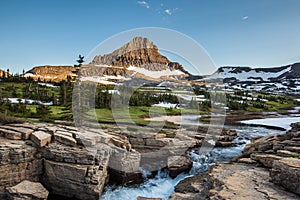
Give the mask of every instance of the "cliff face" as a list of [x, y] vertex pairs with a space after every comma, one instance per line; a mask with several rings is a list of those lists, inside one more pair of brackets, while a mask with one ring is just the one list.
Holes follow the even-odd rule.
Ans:
[[[103, 77], [103, 79], [115, 82], [116, 77], [110, 77], [113, 76], [119, 76], [117, 80], [122, 80], [134, 78], [143, 78], [143, 79], [159, 81], [167, 79], [181, 79], [185, 77], [189, 76], [189, 73], [184, 69], [182, 65], [176, 62], [172, 62], [166, 57], [162, 55], [152, 41], [146, 38], [139, 37], [135, 37], [134, 39], [120, 48], [116, 50], [109, 54], [96, 56], [91, 63], [82, 67], [81, 71], [83, 76], [94, 76]], [[107, 78], [106, 76], [111, 76]]]
[[139, 37], [135, 37], [134, 39], [120, 48], [109, 54], [96, 56], [90, 64], [99, 65], [103, 64], [106, 65], [117, 66], [127, 68], [130, 66], [140, 67], [152, 71], [159, 71], [168, 69], [173, 70], [179, 70], [187, 74], [189, 73], [184, 70], [183, 66], [176, 62], [172, 62], [166, 57], [161, 54], [160, 53], [156, 45], [152, 41], [147, 38]]
[[73, 77], [75, 74], [76, 68], [73, 66], [38, 66], [25, 73], [24, 77], [31, 77], [36, 80], [39, 79], [43, 81], [51, 80], [52, 81], [56, 81], [58, 82], [62, 80], [66, 80], [68, 76]]

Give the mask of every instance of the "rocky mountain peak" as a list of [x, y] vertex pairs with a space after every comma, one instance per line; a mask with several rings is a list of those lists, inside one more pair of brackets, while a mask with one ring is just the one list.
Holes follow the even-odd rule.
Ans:
[[0, 78], [10, 76], [10, 74], [5, 71], [0, 69]]
[[188, 74], [180, 64], [175, 62], [172, 62], [166, 57], [160, 53], [157, 46], [150, 39], [142, 37], [134, 37], [131, 41], [127, 43], [120, 48], [116, 50], [109, 54], [102, 55], [96, 56], [90, 64], [95, 65], [105, 65], [123, 67], [124, 69], [128, 69], [128, 67], [132, 66], [145, 69], [151, 71], [155, 71], [172, 70], [170, 71], [178, 70], [185, 74]]
[[[130, 65], [139, 65], [147, 63], [145, 62], [157, 63], [157, 61], [157, 60], [151, 59], [149, 58], [151, 57], [153, 58], [164, 57], [163, 63], [165, 64], [169, 62], [169, 60], [160, 54], [156, 45], [150, 39], [142, 37], [134, 37], [133, 39], [118, 49], [109, 54], [101, 55], [95, 57], [91, 63], [91, 64], [95, 64], [99, 65], [102, 64], [116, 66], [127, 67]], [[161, 58], [158, 61], [161, 62]]]
[[157, 47], [150, 39], [142, 37], [134, 37], [133, 40], [132, 40], [124, 45], [119, 49], [118, 49], [112, 53], [119, 53], [116, 55], [121, 55], [125, 53], [142, 49], [158, 49]]

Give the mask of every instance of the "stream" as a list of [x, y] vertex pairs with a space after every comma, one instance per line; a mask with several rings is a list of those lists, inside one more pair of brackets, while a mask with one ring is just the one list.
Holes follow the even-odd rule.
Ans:
[[[238, 135], [234, 142], [237, 144], [242, 144], [233, 147], [223, 148], [215, 148], [207, 155], [199, 155], [197, 148], [190, 150], [188, 154], [193, 161], [193, 166], [189, 173], [182, 173], [173, 179], [169, 176], [167, 171], [159, 171], [157, 175], [153, 178], [145, 179], [145, 182], [139, 185], [133, 186], [114, 186], [110, 185], [106, 186], [105, 190], [100, 200], [134, 200], [139, 196], [151, 198], [162, 198], [163, 200], [167, 200], [174, 191], [174, 187], [182, 180], [188, 177], [192, 176], [196, 174], [202, 173], [208, 170], [209, 166], [213, 165], [218, 162], [227, 161], [236, 156], [240, 154], [246, 144], [250, 143], [250, 138], [258, 136], [263, 136], [276, 133], [282, 134], [286, 132], [284, 131], [270, 129], [265, 127], [242, 125], [244, 126], [224, 126], [224, 128], [228, 128], [237, 131]], [[194, 123], [194, 116], [187, 116], [185, 120], [182, 120], [182, 124], [188, 124], [190, 125]], [[193, 124], [197, 126], [197, 123]]]

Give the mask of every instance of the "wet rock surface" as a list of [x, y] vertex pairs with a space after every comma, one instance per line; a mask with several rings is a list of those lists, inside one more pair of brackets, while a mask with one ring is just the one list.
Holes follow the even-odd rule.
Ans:
[[193, 164], [192, 160], [183, 156], [172, 156], [168, 158], [168, 165], [169, 175], [173, 178], [178, 177], [176, 176], [183, 172], [187, 172], [192, 168]]
[[300, 123], [291, 124], [293, 129], [282, 135], [275, 134], [264, 137], [259, 137], [252, 139], [252, 143], [246, 146], [242, 155], [233, 159], [231, 163], [220, 163], [210, 167], [209, 171], [186, 179], [182, 181], [176, 186], [175, 191], [170, 198], [171, 200], [188, 199], [193, 199], [197, 200], [206, 199], [289, 199], [300, 199], [299, 193], [300, 185], [300, 161], [298, 152], [300, 133]]
[[59, 195], [67, 198], [86, 199], [99, 199], [103, 191], [104, 187], [109, 181], [119, 184], [125, 184], [138, 183], [144, 180], [141, 169], [155, 173], [158, 169], [168, 168], [173, 179], [180, 173], [189, 170], [192, 166], [192, 162], [185, 156], [188, 149], [201, 144], [203, 137], [200, 133], [196, 133], [199, 137], [191, 137], [192, 132], [185, 129], [175, 130], [169, 130], [164, 134], [160, 133], [148, 134], [141, 132], [130, 132], [125, 130], [114, 130], [112, 126], [104, 129], [90, 128], [79, 129], [71, 126], [37, 123], [34, 124], [27, 123], [23, 124], [12, 124], [4, 126], [0, 126], [0, 199], [8, 198], [7, 188], [15, 186], [23, 181], [39, 182], [44, 185], [51, 195]]

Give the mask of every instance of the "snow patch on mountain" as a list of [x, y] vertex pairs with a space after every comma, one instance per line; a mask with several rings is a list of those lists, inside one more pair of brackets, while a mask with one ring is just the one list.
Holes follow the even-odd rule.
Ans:
[[151, 71], [144, 68], [137, 67], [133, 66], [130, 66], [126, 69], [129, 70], [134, 71], [136, 72], [152, 78], [159, 78], [165, 76], [180, 75], [184, 75], [185, 73], [179, 70], [172, 70], [168, 69], [157, 71]]
[[126, 80], [130, 80], [129, 78], [125, 78], [124, 76], [117, 75], [119, 76], [111, 76], [105, 75], [103, 76], [91, 76], [81, 77], [80, 81], [81, 80], [83, 82], [91, 82], [98, 83], [106, 85], [117, 85], [116, 81], [115, 80], [121, 81]]
[[221, 79], [230, 78], [234, 78], [240, 81], [256, 81], [261, 80], [266, 81], [270, 81], [270, 79], [279, 77], [281, 75], [292, 70], [292, 68], [291, 66], [278, 72], [270, 72], [258, 71], [254, 69], [252, 69], [248, 71], [243, 70], [239, 72], [235, 72], [236, 68], [232, 67], [225, 67], [221, 68], [222, 71], [220, 72], [219, 70], [210, 76], [209, 76], [203, 79], [205, 80], [214, 79], [223, 78]]

